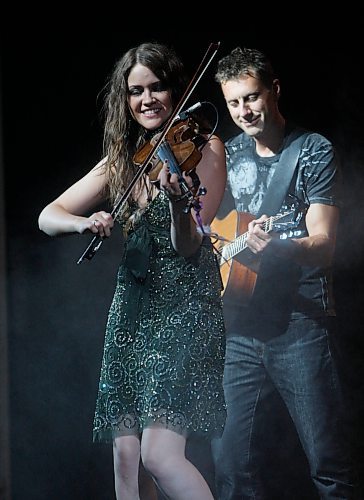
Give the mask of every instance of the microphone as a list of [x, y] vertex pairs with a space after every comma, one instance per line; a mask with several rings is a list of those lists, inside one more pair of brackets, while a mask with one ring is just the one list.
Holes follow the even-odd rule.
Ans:
[[188, 116], [189, 114], [203, 106], [201, 102], [198, 102], [196, 103], [184, 111], [183, 111], [175, 117], [174, 121], [185, 120]]

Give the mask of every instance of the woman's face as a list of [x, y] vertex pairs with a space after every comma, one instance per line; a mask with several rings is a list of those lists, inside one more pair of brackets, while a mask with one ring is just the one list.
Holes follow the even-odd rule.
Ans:
[[148, 130], [153, 130], [158, 128], [164, 124], [171, 115], [173, 110], [170, 92], [160, 80], [155, 75], [149, 68], [138, 63], [131, 69], [128, 79], [128, 102], [131, 113], [134, 119], [143, 127]]

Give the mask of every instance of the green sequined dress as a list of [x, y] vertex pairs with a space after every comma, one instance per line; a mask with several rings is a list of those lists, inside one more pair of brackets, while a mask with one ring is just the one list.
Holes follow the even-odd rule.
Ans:
[[168, 200], [161, 191], [158, 196], [151, 202], [126, 240], [126, 250], [118, 273], [115, 293], [108, 316], [98, 395], [96, 405], [94, 424], [94, 441], [111, 441], [114, 437], [141, 432], [148, 425], [159, 425], [180, 432], [196, 432], [210, 437], [221, 435], [225, 420], [225, 407], [222, 382], [225, 348], [225, 337], [221, 298], [221, 282], [218, 265], [209, 239], [205, 238], [197, 254], [189, 258], [180, 257], [173, 248], [170, 239], [170, 218]]

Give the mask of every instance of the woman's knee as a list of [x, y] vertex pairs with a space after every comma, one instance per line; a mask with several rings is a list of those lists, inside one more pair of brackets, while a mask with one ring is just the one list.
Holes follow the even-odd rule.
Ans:
[[159, 447], [143, 447], [141, 453], [141, 460], [145, 469], [148, 473], [154, 477], [158, 477], [162, 472], [166, 460], [165, 453], [162, 457], [162, 454]]
[[160, 477], [168, 473], [174, 468], [178, 468], [180, 463], [185, 460], [185, 453], [186, 437], [169, 429], [155, 427], [151, 427], [144, 430], [141, 443], [141, 460], [146, 470], [154, 477]]
[[114, 460], [115, 464], [125, 464], [139, 462], [140, 458], [140, 442], [138, 436], [122, 436], [114, 439], [113, 446], [113, 452]]

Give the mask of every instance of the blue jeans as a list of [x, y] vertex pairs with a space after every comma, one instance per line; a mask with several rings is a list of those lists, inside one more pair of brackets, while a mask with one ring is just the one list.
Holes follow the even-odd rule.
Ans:
[[266, 342], [260, 341], [252, 337], [231, 336], [227, 338], [224, 384], [225, 395], [227, 406], [227, 420], [223, 436], [215, 451], [216, 481], [219, 500], [233, 500], [269, 498], [262, 493], [258, 479], [258, 468], [255, 462], [253, 440], [254, 427], [258, 419], [257, 406], [268, 380], [277, 389], [285, 404], [295, 425], [302, 446], [308, 460], [311, 476], [321, 498], [326, 499], [353, 499], [353, 491], [349, 453], [349, 446], [342, 434], [343, 425], [342, 418], [343, 405], [337, 372], [329, 340], [327, 320], [301, 319], [291, 321], [285, 333]]

